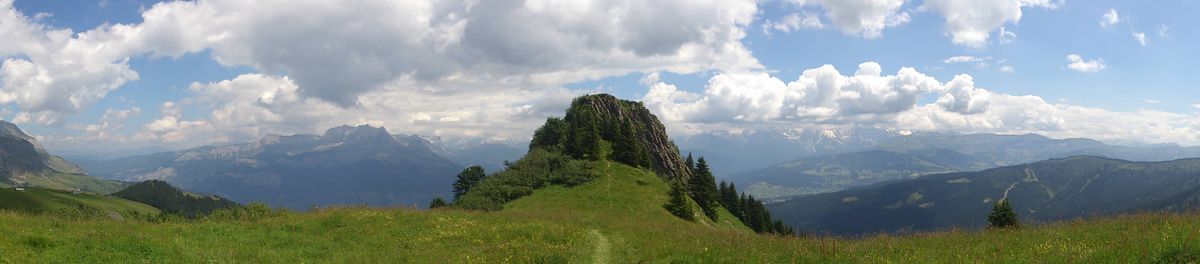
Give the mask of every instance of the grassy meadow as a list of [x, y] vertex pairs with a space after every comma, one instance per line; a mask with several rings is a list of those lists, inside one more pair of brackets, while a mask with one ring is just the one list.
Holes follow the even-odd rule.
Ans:
[[951, 231], [899, 236], [881, 235], [863, 238], [787, 237], [754, 234], [723, 209], [716, 223], [699, 215], [695, 223], [676, 218], [663, 209], [667, 185], [647, 171], [604, 161], [600, 178], [573, 188], [548, 187], [507, 204], [502, 211], [484, 212], [451, 209], [419, 210], [400, 208], [333, 208], [301, 213], [288, 212], [257, 217], [214, 217], [198, 220], [81, 219], [0, 211], [0, 263], [351, 263], [876, 263], [1200, 263], [1200, 214], [1145, 214], [1031, 226], [1014, 230]]
[[73, 190], [77, 188], [81, 189], [86, 192], [97, 193], [112, 193], [120, 190], [125, 187], [122, 183], [97, 178], [82, 174], [57, 172], [57, 171], [48, 170], [43, 172], [29, 172], [21, 174], [21, 181], [29, 185], [58, 190]]
[[12, 188], [0, 188], [0, 210], [34, 213], [56, 214], [58, 216], [64, 216], [60, 213], [68, 213], [68, 216], [90, 212], [82, 212], [82, 210], [107, 216], [111, 213], [123, 216], [141, 215], [146, 216], [158, 215], [160, 211], [148, 205], [115, 197], [104, 196], [86, 193], [75, 194], [66, 191], [37, 188], [27, 188], [23, 191], [18, 191]]

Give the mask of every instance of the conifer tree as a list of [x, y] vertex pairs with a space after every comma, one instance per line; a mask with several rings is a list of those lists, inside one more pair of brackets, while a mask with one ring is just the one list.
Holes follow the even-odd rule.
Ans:
[[687, 191], [682, 182], [676, 180], [672, 180], [668, 203], [664, 205], [664, 208], [674, 215], [683, 219], [690, 221], [694, 221], [694, 213], [691, 207], [687, 201]]
[[685, 164], [688, 168], [689, 170], [694, 171], [696, 170], [695, 163], [693, 158], [692, 153], [689, 152], [688, 155], [685, 160]]
[[994, 204], [993, 209], [987, 218], [990, 228], [1014, 228], [1019, 227], [1019, 221], [1015, 212], [1007, 199], [1004, 199]]
[[758, 209], [757, 205], [761, 204], [752, 196], [748, 196], [743, 205], [744, 211], [746, 215], [746, 219], [743, 220], [751, 229], [758, 233], [762, 233], [764, 229], [762, 224], [763, 220], [761, 213]]
[[536, 130], [528, 148], [533, 149], [538, 148], [550, 151], [563, 151], [568, 132], [568, 128], [567, 124], [562, 118], [552, 117], [547, 119], [543, 126]]
[[786, 227], [781, 220], [776, 220], [773, 222], [772, 229], [772, 233], [783, 235], [787, 235], [787, 229]]
[[599, 126], [599, 119], [594, 111], [590, 108], [584, 107], [570, 109], [566, 118], [569, 127], [566, 148], [566, 153], [577, 159], [599, 160], [604, 158], [602, 155], [602, 147]]
[[455, 183], [453, 183], [453, 189], [456, 200], [463, 195], [465, 195], [471, 189], [486, 177], [484, 170], [481, 166], [472, 166], [465, 169], [457, 175], [457, 179]]
[[628, 128], [626, 130], [627, 136], [634, 147], [633, 152], [634, 158], [638, 165], [645, 168], [652, 168], [653, 165], [651, 156], [647, 146], [642, 144], [641, 134], [636, 125], [631, 121]]
[[726, 208], [730, 212], [736, 217], [740, 214], [738, 199], [738, 193], [734, 184], [723, 181], [720, 184], [718, 192], [719, 192], [719, 199], [722, 207]]
[[718, 187], [718, 200], [722, 206], [727, 208], [728, 209], [724, 200], [724, 194], [728, 191], [729, 185], [728, 187], [728, 183], [723, 180], [719, 182]]
[[701, 208], [706, 216], [716, 221], [717, 216], [716, 212], [717, 200], [717, 188], [714, 177], [705, 159], [701, 156], [696, 163], [696, 168], [690, 180], [691, 190], [693, 199]]
[[737, 201], [737, 206], [735, 206], [739, 209], [735, 212], [733, 212], [735, 216], [748, 225], [747, 219], [748, 214], [746, 212], [748, 207], [746, 206], [748, 203], [747, 196], [743, 193], [741, 193]]
[[651, 167], [648, 154], [637, 138], [637, 133], [634, 128], [632, 122], [622, 122], [618, 131], [613, 139], [613, 147], [612, 160], [636, 167]]

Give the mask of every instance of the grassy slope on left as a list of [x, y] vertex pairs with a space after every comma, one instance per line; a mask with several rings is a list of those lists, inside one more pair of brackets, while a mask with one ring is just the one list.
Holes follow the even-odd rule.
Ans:
[[121, 190], [124, 186], [122, 183], [98, 178], [82, 174], [60, 172], [51, 170], [48, 170], [44, 172], [26, 173], [22, 179], [26, 184], [50, 189], [61, 190], [73, 190], [77, 188], [87, 192], [105, 194], [109, 194]]
[[1177, 257], [1165, 263], [1200, 261], [1200, 215], [1148, 214], [1053, 224], [1006, 231], [953, 231], [904, 236], [878, 236], [860, 239], [822, 238], [792, 238], [753, 234], [734, 222], [722, 221], [733, 218], [723, 211], [720, 224], [703, 221], [689, 222], [674, 217], [661, 208], [666, 199], [666, 184], [647, 171], [615, 164], [602, 166], [601, 178], [573, 188], [549, 187], [507, 204], [502, 211], [481, 212], [444, 209], [432, 210], [347, 208], [298, 213], [252, 220], [216, 220], [151, 222], [98, 220], [74, 220], [0, 212], [0, 263], [75, 262], [93, 263], [126, 262], [302, 262], [497, 263], [562, 262], [661, 263], [854, 263], [869, 262], [934, 263], [1016, 262], [1145, 263], [1164, 257]]
[[137, 214], [149, 216], [159, 215], [159, 210], [144, 204], [115, 197], [102, 196], [84, 193], [74, 194], [64, 191], [39, 188], [28, 188], [24, 191], [17, 191], [11, 188], [0, 189], [0, 210], [5, 210], [31, 212], [50, 212], [62, 209], [76, 209], [81, 207], [98, 210], [105, 213], [111, 212], [123, 215], [130, 215]]

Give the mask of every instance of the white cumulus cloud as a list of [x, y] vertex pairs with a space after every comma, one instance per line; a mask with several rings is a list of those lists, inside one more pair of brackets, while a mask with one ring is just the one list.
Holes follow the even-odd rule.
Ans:
[[139, 79], [138, 74], [129, 68], [127, 56], [120, 50], [109, 47], [104, 35], [90, 32], [74, 32], [69, 29], [55, 29], [39, 23], [37, 18], [29, 18], [15, 9], [12, 0], [0, 0], [0, 37], [5, 43], [0, 48], [0, 104], [14, 103], [21, 111], [12, 121], [19, 123], [59, 124], [65, 117], [75, 113], [99, 100], [125, 83]]
[[[810, 6], [822, 9], [824, 14], [828, 18], [832, 25], [845, 34], [871, 39], [882, 37], [882, 32], [885, 28], [897, 26], [907, 23], [911, 20], [910, 14], [902, 9], [907, 0], [791, 0], [790, 3], [800, 7]], [[810, 21], [807, 16], [798, 22]], [[783, 20], [787, 22], [787, 17]], [[771, 25], [779, 24], [776, 22]]]
[[942, 61], [946, 64], [967, 63], [971, 63], [980, 62], [986, 61], [992, 59], [989, 57], [977, 57], [971, 56], [961, 55], [959, 56], [953, 56]]
[[1134, 31], [1136, 32], [1132, 32], [1132, 35], [1135, 40], [1142, 46], [1146, 46], [1147, 45], [1147, 41], [1146, 36], [1144, 32], [1138, 32]]
[[1095, 73], [1105, 69], [1108, 67], [1103, 59], [1099, 59], [1085, 60], [1082, 56], [1075, 54], [1069, 54], [1067, 58], [1068, 63], [1067, 68], [1078, 72], [1085, 73]]
[[785, 16], [777, 21], [766, 20], [762, 25], [764, 33], [769, 35], [773, 31], [777, 31], [786, 33], [802, 29], [820, 29], [825, 27], [825, 25], [820, 19], [818, 15], [807, 12], [801, 13], [793, 13]]
[[1108, 27], [1120, 23], [1121, 21], [1120, 17], [1116, 9], [1110, 9], [1109, 11], [1102, 15], [1100, 22], [1099, 22], [1101, 27]]
[[[1021, 20], [1023, 7], [1038, 7], [1050, 9], [1057, 9], [1063, 1], [1037, 0], [926, 0], [920, 9], [934, 11], [942, 15], [945, 19], [945, 32], [950, 35], [953, 43], [970, 47], [980, 48], [986, 46], [994, 31], [1002, 28], [1007, 23], [1015, 24]], [[1001, 42], [1010, 41], [1016, 35], [1008, 31], [1002, 31], [999, 35]]]
[[[683, 91], [674, 85], [659, 81], [651, 83], [643, 100], [649, 108], [663, 119], [674, 133], [694, 133], [717, 130], [729, 131], [758, 127], [870, 126], [913, 130], [1016, 134], [1035, 133], [1062, 138], [1085, 137], [1116, 143], [1169, 143], [1200, 144], [1200, 117], [1159, 111], [1143, 110], [1123, 112], [1095, 108], [1048, 102], [1040, 97], [1003, 94], [977, 87], [972, 76], [961, 74], [944, 83], [909, 68], [903, 68], [894, 75], [882, 75], [880, 65], [870, 62], [860, 65], [858, 71], [851, 75], [843, 75], [829, 65], [807, 70], [794, 81], [785, 83], [779, 79], [764, 73], [725, 73], [714, 76], [701, 93]], [[922, 103], [915, 99], [925, 95], [937, 96], [936, 102]]]
[[642, 100], [666, 120], [684, 122], [717, 123], [721, 122], [752, 123], [787, 121], [838, 123], [875, 120], [911, 109], [921, 94], [944, 89], [942, 85], [933, 78], [918, 72], [912, 68], [902, 68], [894, 75], [882, 75], [881, 65], [873, 62], [861, 63], [854, 75], [843, 75], [835, 68], [829, 65], [807, 70], [795, 80], [788, 83], [764, 73], [722, 73], [711, 78], [704, 92], [700, 94], [679, 90], [675, 86], [660, 82], [652, 84], [649, 91]]

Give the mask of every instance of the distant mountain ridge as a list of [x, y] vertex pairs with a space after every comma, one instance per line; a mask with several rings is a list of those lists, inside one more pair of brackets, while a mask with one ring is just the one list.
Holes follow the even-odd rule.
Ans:
[[[998, 134], [988, 133], [966, 134], [951, 132], [916, 131], [881, 127], [851, 126], [853, 127], [810, 128], [745, 129], [734, 132], [716, 131], [674, 137], [682, 152], [705, 156], [718, 165], [714, 169], [717, 177], [725, 177], [800, 159], [843, 153], [847, 153], [881, 149], [900, 152], [916, 149], [946, 149], [970, 155], [988, 154], [1003, 162], [996, 165], [1017, 164], [1078, 155], [1095, 155], [1137, 161], [1161, 161], [1200, 156], [1200, 147], [1187, 147], [1170, 144], [1161, 144], [1130, 146], [1111, 144], [1084, 138], [1055, 139], [1036, 134]], [[1024, 152], [1023, 147], [1034, 147], [1036, 151]]]
[[1196, 157], [1200, 157], [1200, 148], [1171, 145], [1136, 146], [1116, 146], [1089, 139], [1054, 139], [1035, 134], [1013, 135], [983, 134], [965, 134], [934, 132], [905, 132], [880, 140], [877, 145], [868, 150], [829, 154], [802, 158], [728, 176], [728, 180], [746, 188], [747, 193], [777, 201], [792, 196], [830, 192], [879, 182], [908, 179], [928, 174], [978, 170], [1045, 160], [1083, 155], [1098, 156], [1137, 161], [1160, 161]]
[[734, 174], [808, 157], [869, 150], [889, 139], [913, 133], [905, 130], [870, 127], [853, 127], [849, 128], [808, 128], [774, 129], [753, 129], [732, 133], [719, 131], [690, 135], [682, 135], [675, 138], [682, 152], [707, 157], [714, 163], [714, 173], [719, 177], [727, 177]]
[[185, 150], [130, 157], [100, 163], [84, 164], [90, 173], [106, 178], [127, 181], [162, 180], [187, 190], [215, 194], [241, 202], [261, 201], [276, 206], [304, 209], [314, 206], [363, 204], [385, 206], [422, 204], [436, 196], [448, 197], [453, 177], [462, 166], [438, 155], [420, 137], [399, 137], [389, 134], [385, 128], [364, 126], [335, 126], [321, 135], [268, 135], [255, 142], [221, 146], [208, 146]]
[[952, 227], [978, 228], [986, 224], [985, 217], [995, 201], [1009, 199], [1023, 221], [1048, 221], [1146, 211], [1186, 211], [1200, 209], [1200, 159], [1185, 159], [1161, 162], [1137, 162], [1090, 156], [1078, 156], [974, 172], [941, 174], [797, 198], [769, 205], [772, 214], [801, 230], [842, 235], [857, 235], [881, 232], [904, 232], [936, 230]]
[[526, 154], [529, 141], [525, 140], [501, 140], [485, 138], [460, 138], [449, 140], [434, 136], [411, 136], [397, 135], [396, 138], [405, 138], [412, 141], [423, 141], [435, 153], [462, 165], [467, 166], [478, 165], [483, 167], [486, 171], [493, 172], [503, 170], [505, 161], [514, 162]]
[[930, 174], [978, 170], [994, 167], [989, 161], [977, 159], [973, 156], [946, 149], [925, 149], [908, 151], [873, 150], [829, 155], [801, 159], [747, 172], [729, 177], [734, 183], [745, 188], [746, 192], [769, 201], [779, 201], [792, 196], [830, 192], [887, 181], [915, 178]]

